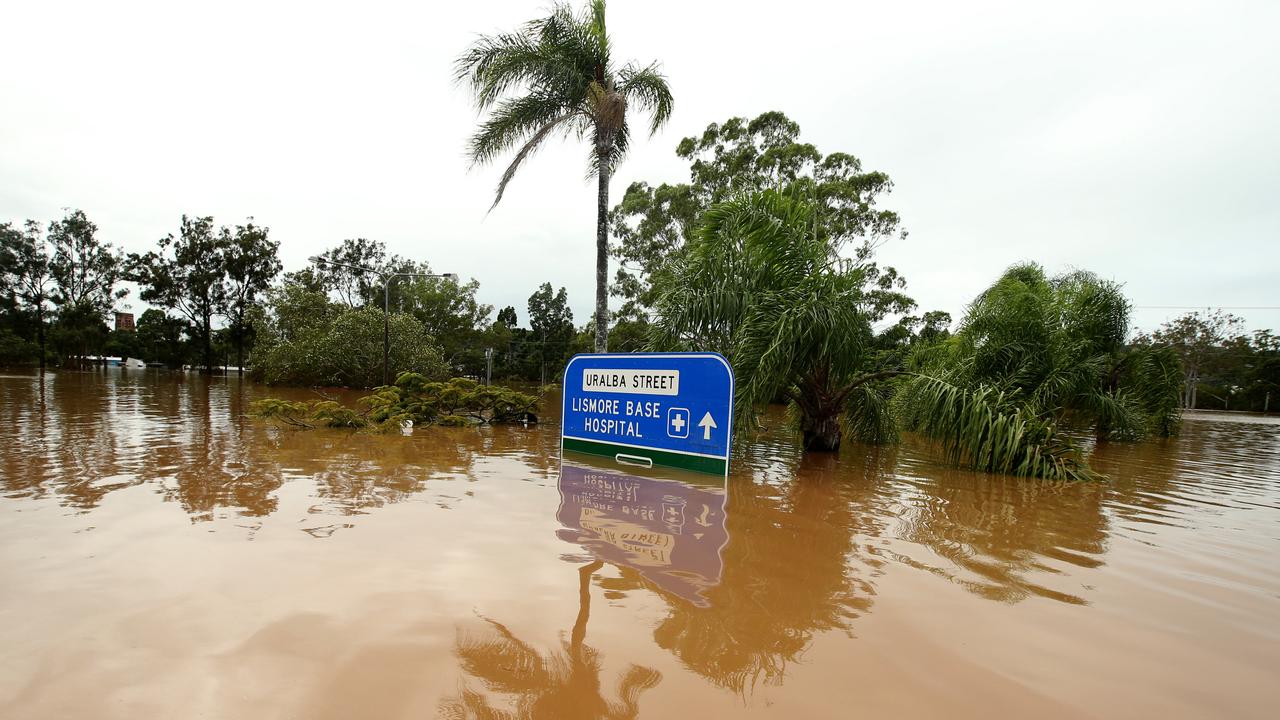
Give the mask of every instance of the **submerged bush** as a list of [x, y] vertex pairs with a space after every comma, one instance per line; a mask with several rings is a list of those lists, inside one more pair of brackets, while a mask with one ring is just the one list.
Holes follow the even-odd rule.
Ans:
[[419, 373], [400, 373], [395, 384], [378, 388], [374, 393], [358, 400], [367, 409], [359, 412], [331, 400], [297, 401], [269, 398], [252, 402], [249, 415], [299, 428], [336, 427], [381, 430], [397, 430], [406, 424], [459, 426], [537, 421], [538, 397], [503, 387], [482, 385], [472, 380], [457, 378], [444, 382], [433, 382]]

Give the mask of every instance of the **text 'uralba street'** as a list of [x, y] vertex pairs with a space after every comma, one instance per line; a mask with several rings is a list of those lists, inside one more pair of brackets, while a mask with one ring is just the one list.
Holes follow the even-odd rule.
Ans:
[[595, 392], [641, 394], [674, 396], [679, 394], [680, 374], [678, 370], [599, 369], [589, 368], [583, 371], [582, 389], [586, 392]]

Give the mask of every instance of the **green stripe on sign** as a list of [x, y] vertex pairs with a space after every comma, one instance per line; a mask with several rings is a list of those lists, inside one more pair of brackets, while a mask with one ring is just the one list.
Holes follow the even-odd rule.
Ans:
[[631, 447], [596, 441], [581, 440], [573, 438], [562, 438], [563, 448], [567, 450], [608, 457], [612, 458], [619, 454], [637, 457], [645, 457], [651, 459], [654, 465], [658, 465], [720, 475], [726, 475], [727, 461], [723, 459], [682, 454], [653, 449]]

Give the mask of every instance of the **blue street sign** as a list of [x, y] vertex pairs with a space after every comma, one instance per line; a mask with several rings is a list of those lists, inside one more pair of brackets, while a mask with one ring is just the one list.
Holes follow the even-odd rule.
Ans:
[[567, 365], [564, 375], [562, 449], [612, 457], [621, 462], [668, 466], [727, 475], [732, 435], [733, 372], [725, 358], [717, 353], [632, 353], [624, 354], [583, 354], [574, 356]]

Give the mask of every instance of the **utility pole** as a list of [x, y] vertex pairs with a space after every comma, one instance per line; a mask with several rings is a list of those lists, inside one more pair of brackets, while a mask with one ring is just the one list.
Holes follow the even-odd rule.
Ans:
[[491, 381], [493, 364], [494, 349], [490, 347], [485, 349], [486, 369], [486, 385], [491, 385]]

